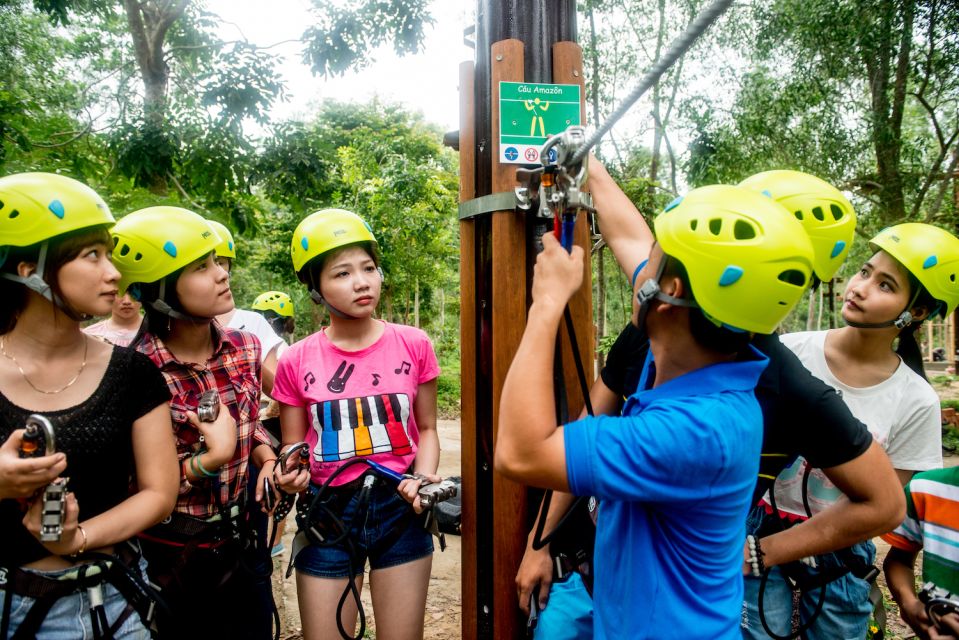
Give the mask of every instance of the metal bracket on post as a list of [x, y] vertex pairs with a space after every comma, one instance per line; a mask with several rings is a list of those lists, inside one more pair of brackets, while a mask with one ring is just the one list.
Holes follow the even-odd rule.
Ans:
[[498, 211], [509, 211], [515, 209], [517, 205], [517, 195], [513, 192], [501, 192], [486, 195], [463, 202], [459, 204], [459, 219], [464, 220]]

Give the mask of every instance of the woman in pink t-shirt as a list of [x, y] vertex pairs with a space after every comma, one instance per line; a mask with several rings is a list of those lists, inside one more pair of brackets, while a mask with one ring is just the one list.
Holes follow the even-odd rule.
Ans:
[[[358, 591], [362, 585], [365, 563], [368, 559], [375, 615], [387, 624], [377, 630], [394, 638], [421, 638], [433, 547], [431, 538], [418, 517], [420, 480], [406, 479], [398, 483], [370, 470], [368, 465], [348, 462], [360, 458], [377, 463], [399, 474], [416, 473], [435, 481], [440, 449], [436, 425], [436, 379], [440, 370], [429, 338], [420, 329], [384, 322], [373, 317], [381, 292], [383, 276], [377, 261], [376, 242], [368, 225], [353, 212], [329, 208], [306, 217], [294, 231], [291, 254], [297, 277], [309, 287], [311, 298], [329, 310], [330, 325], [288, 348], [278, 364], [272, 395], [279, 403], [284, 448], [303, 440], [309, 445], [310, 473], [276, 469], [277, 482], [288, 493], [310, 490], [301, 500], [308, 506], [319, 487], [327, 483], [311, 524], [325, 535], [321, 543], [314, 540], [295, 555], [298, 597], [305, 638], [327, 638], [354, 633], [358, 612], [354, 598], [346, 598], [337, 621], [340, 600], [352, 576]], [[367, 501], [359, 489], [372, 478], [376, 478]]]

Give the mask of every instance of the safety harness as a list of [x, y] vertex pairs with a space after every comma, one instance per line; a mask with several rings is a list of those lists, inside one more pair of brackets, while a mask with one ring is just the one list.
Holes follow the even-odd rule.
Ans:
[[[225, 504], [221, 501], [220, 478], [214, 478], [213, 492], [218, 514], [208, 519], [197, 518], [175, 511], [160, 523], [137, 535], [142, 539], [155, 543], [182, 549], [172, 570], [172, 582], [182, 585], [182, 575], [192, 558], [201, 550], [215, 550], [226, 562], [226, 568], [212, 588], [222, 587], [238, 570], [256, 578], [268, 578], [272, 573], [272, 562], [263, 571], [251, 565], [247, 558], [247, 553], [256, 550], [260, 543], [257, 533], [246, 517], [246, 490], [237, 499]], [[279, 613], [271, 594], [271, 605], [275, 639], [279, 639], [280, 627]]]
[[[818, 588], [819, 592], [817, 603], [811, 615], [794, 630], [785, 635], [779, 635], [771, 630], [764, 613], [764, 596], [771, 569], [767, 568], [763, 571], [759, 588], [757, 605], [760, 622], [765, 632], [775, 640], [792, 640], [802, 637], [809, 628], [813, 625], [820, 614], [825, 603], [826, 585], [849, 574], [861, 579], [872, 585], [879, 574], [879, 569], [873, 565], [866, 562], [852, 552], [851, 547], [832, 552], [840, 563], [833, 567], [820, 567], [815, 558], [807, 558], [778, 566], [788, 587], [800, 599]], [[774, 481], [769, 491], [772, 518], [768, 519], [756, 534], [757, 539], [775, 532], [773, 528], [783, 531], [797, 523], [781, 516], [776, 503]], [[812, 518], [812, 513], [808, 498], [808, 486], [812, 468], [806, 463], [801, 486], [802, 501], [807, 518]]]
[[[137, 542], [130, 541], [116, 545], [114, 554], [89, 552], [79, 556], [82, 561], [90, 561], [77, 566], [75, 570], [56, 578], [20, 568], [0, 568], [0, 587], [7, 592], [0, 617], [0, 639], [10, 638], [11, 594], [35, 600], [11, 640], [28, 640], [36, 637], [44, 620], [58, 599], [86, 590], [90, 601], [89, 611], [94, 637], [98, 640], [110, 640], [132, 614], [136, 613], [154, 638], [158, 635], [155, 620], [157, 609], [165, 606], [156, 589], [139, 575], [138, 565], [141, 554]], [[126, 601], [126, 607], [112, 624], [107, 618], [104, 606], [103, 587], [106, 583], [113, 586]]]
[[[353, 577], [360, 566], [359, 559], [364, 555], [391, 547], [416, 518], [422, 519], [424, 528], [438, 539], [441, 551], [445, 551], [446, 545], [445, 535], [440, 532], [432, 508], [436, 503], [455, 495], [455, 489], [445, 481], [426, 494], [421, 486], [420, 495], [425, 510], [418, 516], [410, 505], [404, 514], [378, 542], [375, 548], [368, 548], [351, 533], [365, 527], [369, 513], [368, 507], [372, 491], [379, 483], [395, 488], [404, 479], [426, 480], [423, 475], [406, 473], [400, 474], [366, 458], [352, 458], [339, 467], [317, 489], [309, 488], [296, 499], [296, 520], [297, 528], [286, 573], [287, 578], [293, 573], [295, 557], [307, 546], [314, 545], [325, 547], [345, 546], [348, 557], [348, 575], [347, 584], [338, 602], [336, 617], [339, 634], [346, 640], [358, 640], [364, 636], [366, 629], [365, 611]], [[356, 636], [348, 632], [343, 625], [341, 615], [346, 602], [352, 596], [359, 615], [360, 626]], [[293, 497], [281, 490], [274, 475], [274, 485], [281, 495], [281, 500], [274, 512], [274, 523], [279, 522], [288, 514]], [[342, 485], [332, 486], [333, 481], [348, 469], [359, 464], [365, 465], [370, 469], [362, 475]], [[286, 459], [306, 449], [304, 443], [298, 443], [282, 452], [274, 468], [286, 469]], [[344, 520], [343, 513], [355, 497], [357, 502], [353, 517], [348, 521]]]

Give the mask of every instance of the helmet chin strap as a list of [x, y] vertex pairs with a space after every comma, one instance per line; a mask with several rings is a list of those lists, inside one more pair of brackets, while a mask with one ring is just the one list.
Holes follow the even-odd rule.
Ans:
[[316, 289], [311, 288], [309, 292], [310, 298], [317, 304], [323, 305], [328, 310], [330, 314], [342, 319], [348, 319], [353, 320], [359, 318], [349, 315], [330, 305]]
[[656, 300], [677, 306], [692, 308], [698, 308], [698, 304], [694, 301], [675, 297], [662, 292], [659, 282], [665, 270], [669, 257], [664, 255], [658, 267], [654, 278], [648, 279], [641, 286], [637, 293], [637, 298], [640, 304], [637, 320], [637, 328], [644, 330], [647, 317], [653, 301]]
[[54, 293], [51, 286], [43, 277], [48, 247], [48, 242], [44, 241], [41, 245], [37, 263], [37, 268], [35, 272], [25, 277], [9, 273], [1, 273], [0, 277], [22, 284], [29, 289], [37, 293], [52, 303], [72, 320], [79, 322], [91, 319], [92, 315], [79, 313], [69, 305], [59, 296]]
[[212, 321], [215, 317], [210, 317], [196, 316], [175, 310], [165, 301], [166, 287], [166, 277], [160, 283], [158, 299], [151, 302], [145, 303], [158, 312], [174, 319], [189, 321], [195, 323], [206, 323]]
[[843, 318], [844, 322], [851, 327], [862, 329], [879, 329], [894, 326], [898, 329], [901, 330], [911, 325], [914, 319], [910, 311], [917, 299], [922, 289], [918, 287], [916, 292], [912, 299], [905, 309], [894, 319], [886, 321], [874, 323], [864, 323], [847, 320], [844, 316]]

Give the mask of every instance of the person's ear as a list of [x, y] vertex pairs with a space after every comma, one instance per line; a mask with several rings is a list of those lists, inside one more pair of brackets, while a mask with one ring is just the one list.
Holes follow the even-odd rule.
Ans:
[[912, 318], [912, 322], [915, 323], [921, 322], [927, 319], [930, 314], [930, 311], [928, 307], [924, 305], [920, 305], [912, 308], [910, 311]]
[[36, 272], [37, 268], [37, 263], [33, 262], [28, 262], [24, 261], [19, 263], [17, 268], [17, 272], [20, 277], [27, 277], [31, 275]]
[[683, 298], [685, 291], [683, 280], [677, 276], [671, 276], [662, 279], [660, 284], [662, 292], [676, 298]]

